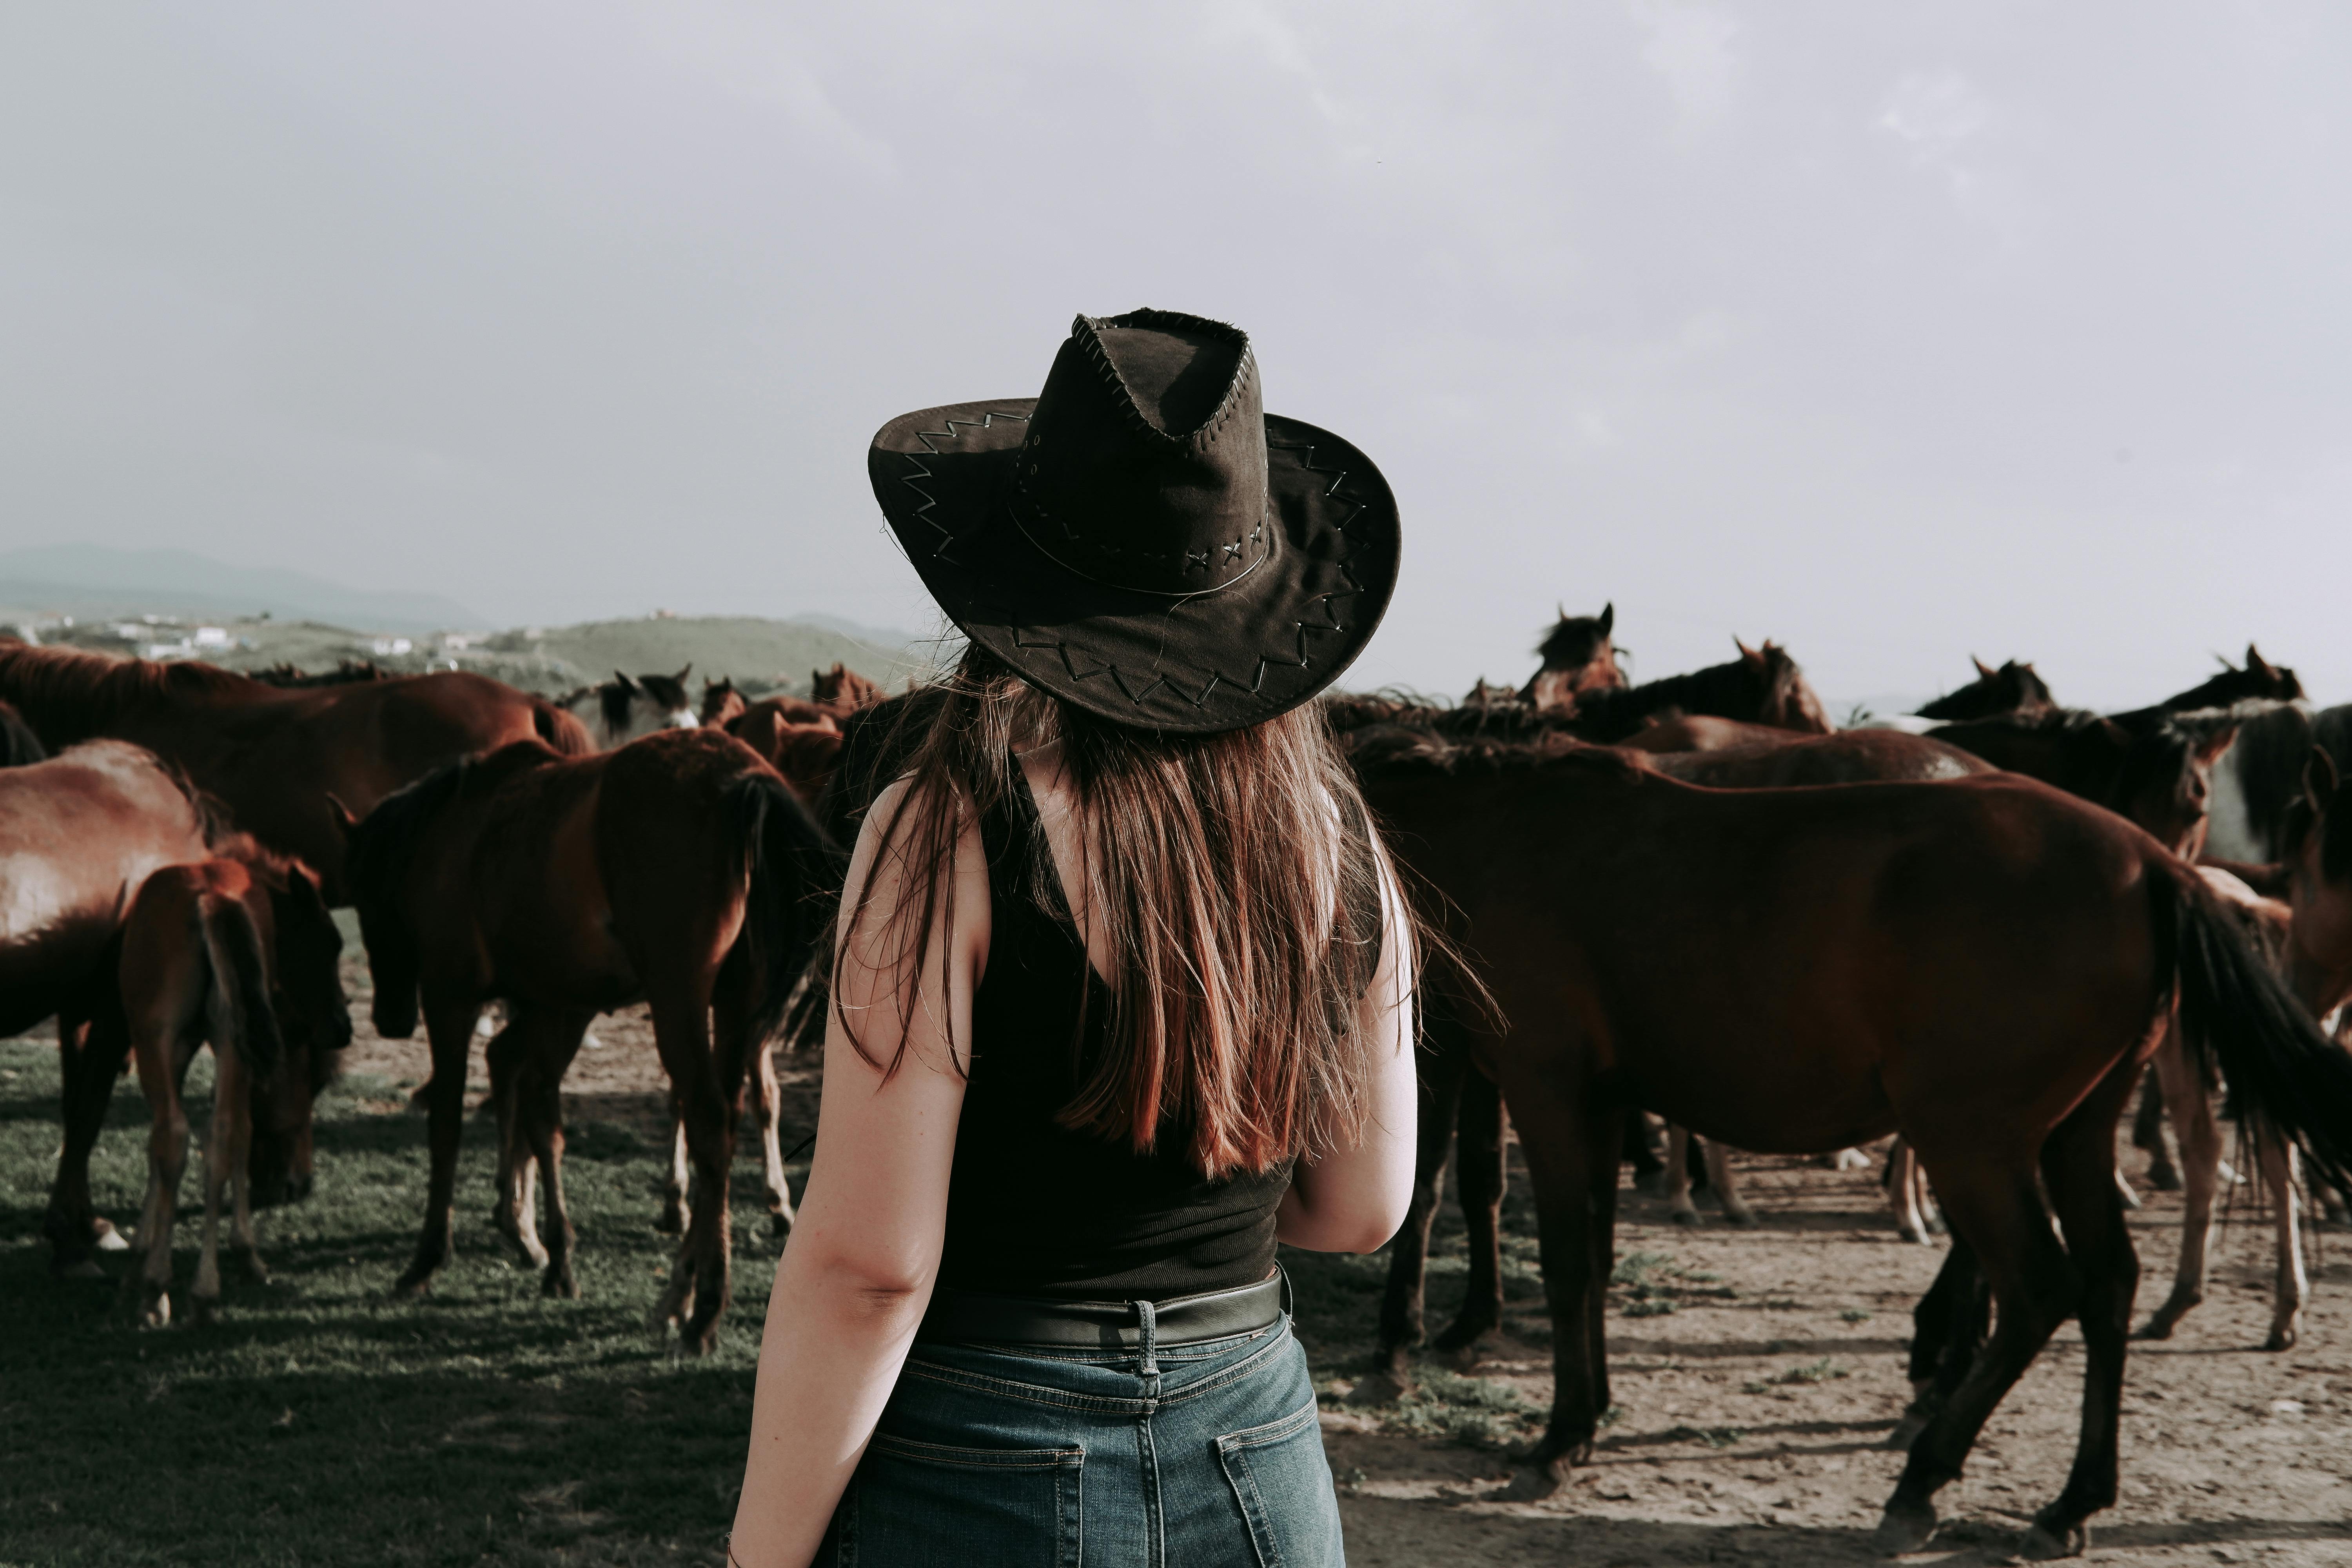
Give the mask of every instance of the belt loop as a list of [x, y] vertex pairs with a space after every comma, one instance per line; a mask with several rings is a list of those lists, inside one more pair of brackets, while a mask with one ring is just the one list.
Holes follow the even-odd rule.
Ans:
[[1156, 1333], [1155, 1303], [1139, 1300], [1131, 1303], [1139, 1316], [1140, 1341], [1139, 1344], [1140, 1359], [1139, 1371], [1141, 1375], [1155, 1376], [1160, 1373], [1156, 1359]]

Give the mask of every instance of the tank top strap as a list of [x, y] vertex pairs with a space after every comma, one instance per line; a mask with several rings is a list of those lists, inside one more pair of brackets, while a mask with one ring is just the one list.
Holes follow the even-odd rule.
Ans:
[[1024, 769], [1016, 756], [1011, 766], [1011, 787], [994, 805], [979, 811], [979, 826], [988, 863], [992, 895], [1001, 919], [1023, 911], [1043, 914], [1054, 924], [1067, 925], [1073, 918], [1044, 831], [1039, 809]]

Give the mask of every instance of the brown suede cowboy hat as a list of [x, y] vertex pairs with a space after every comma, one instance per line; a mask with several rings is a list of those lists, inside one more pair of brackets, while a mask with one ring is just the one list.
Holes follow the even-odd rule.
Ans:
[[869, 477], [887, 519], [928, 587], [955, 624], [1034, 684], [1087, 710], [1138, 728], [1200, 734], [1247, 726], [1304, 703], [1340, 676], [1370, 639], [1392, 594], [1401, 547], [1395, 502], [1378, 468], [1352, 445], [1313, 426], [1263, 413], [1257, 367], [1245, 333], [1229, 325], [1176, 312], [1145, 310], [1104, 319], [1077, 317], [1039, 396], [950, 405], [902, 416], [877, 433], [869, 453]]

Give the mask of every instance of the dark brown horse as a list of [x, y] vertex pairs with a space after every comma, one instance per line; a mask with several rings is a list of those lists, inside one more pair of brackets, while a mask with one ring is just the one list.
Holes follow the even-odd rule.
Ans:
[[342, 841], [328, 796], [362, 814], [394, 790], [456, 756], [535, 737], [570, 753], [590, 750], [584, 730], [545, 700], [472, 673], [451, 672], [285, 691], [214, 667], [191, 662], [163, 664], [0, 640], [0, 700], [11, 700], [50, 748], [100, 736], [133, 741], [184, 771], [197, 787], [226, 804], [238, 827], [319, 871], [330, 904], [343, 904]]
[[2082, 1551], [2088, 1515], [2114, 1502], [2127, 1313], [2138, 1271], [2114, 1179], [2114, 1127], [2174, 998], [2192, 1051], [2220, 1067], [2251, 1115], [2296, 1137], [2331, 1173], [2352, 1163], [2352, 1062], [2326, 1041], [2191, 872], [2135, 827], [2029, 780], [1990, 776], [1939, 783], [1752, 791], [1699, 789], [1643, 772], [1613, 754], [1450, 742], [1404, 731], [1357, 739], [1356, 763], [1402, 858], [1445, 906], [1448, 929], [1493, 996], [1493, 1020], [1457, 1009], [1454, 1047], [1500, 1083], [1532, 1171], [1554, 1334], [1556, 1394], [1550, 1426], [1518, 1489], [1539, 1495], [1589, 1452], [1609, 1398], [1603, 1326], [1623, 1115], [1640, 1107], [1742, 1148], [1822, 1152], [1902, 1131], [1927, 1167], [1954, 1234], [1937, 1304], [1989, 1279], [1999, 1322], [1981, 1352], [1940, 1368], [1927, 1417], [1880, 1529], [1884, 1548], [1914, 1551], [1934, 1531], [1933, 1495], [1957, 1474], [1983, 1422], [2061, 1321], [2078, 1316], [2088, 1349], [2082, 1435], [2073, 1474], [2022, 1544], [2031, 1557]]
[[138, 1237], [144, 1267], [125, 1276], [125, 1292], [140, 1290], [142, 1321], [157, 1327], [171, 1321], [172, 1235], [190, 1137], [181, 1089], [197, 1049], [209, 1041], [216, 1064], [211, 1131], [205, 1143], [204, 1242], [192, 1297], [199, 1319], [219, 1299], [218, 1226], [224, 1185], [233, 1189], [233, 1235], [251, 1279], [266, 1280], [249, 1211], [276, 1194], [253, 1190], [255, 1168], [271, 1171], [284, 1196], [299, 1198], [310, 1188], [312, 1108], [352, 1033], [339, 969], [342, 941], [310, 871], [238, 833], [217, 846], [209, 860], [158, 869], [141, 888], [121, 932], [121, 991], [138, 1071], [152, 1116], [147, 1196]]
[[2168, 716], [2199, 710], [2223, 709], [2242, 701], [2300, 701], [2305, 694], [2294, 669], [2272, 665], [2250, 643], [2244, 668], [2238, 667], [2222, 658], [2223, 670], [2203, 682], [2149, 707], [2112, 715], [2114, 721], [2134, 733], [2158, 726]]
[[[677, 1323], [689, 1351], [709, 1351], [728, 1297], [731, 1231], [727, 1197], [740, 1097], [753, 1050], [770, 1036], [819, 938], [816, 900], [834, 868], [828, 845], [781, 778], [731, 736], [700, 729], [666, 731], [592, 758], [568, 759], [535, 740], [447, 766], [393, 796], [350, 830], [351, 877], [375, 983], [375, 1026], [391, 1038], [414, 1032], [420, 1001], [434, 1059], [428, 1089], [432, 1171], [425, 1231], [397, 1292], [421, 1294], [448, 1258], [467, 1054], [484, 1004], [503, 998], [509, 1020], [487, 1053], [501, 1125], [501, 1222], [554, 1295], [577, 1295], [561, 1178], [560, 1083], [593, 1016], [642, 999], [651, 1003], [656, 1047], [687, 1127], [699, 1196], [656, 1321]], [[518, 1167], [527, 1149], [547, 1190], [547, 1226], [535, 1236], [529, 1179]]]
[[2030, 718], [2053, 710], [2056, 706], [2050, 690], [2031, 664], [2008, 660], [1997, 669], [1972, 657], [1978, 679], [1918, 708], [1916, 716], [1953, 722], [2007, 716]]
[[89, 1188], [89, 1159], [129, 1047], [116, 981], [116, 942], [124, 914], [141, 885], [161, 866], [205, 859], [213, 828], [210, 814], [184, 779], [140, 747], [116, 741], [79, 744], [47, 761], [0, 771], [0, 1036], [20, 1034], [47, 1017], [57, 1017], [61, 1053], [63, 1146], [45, 1221], [58, 1272], [95, 1277], [92, 1246], [121, 1247], [112, 1226], [94, 1216]]
[[0, 701], [0, 768], [14, 767], [46, 760], [48, 751], [11, 704]]
[[1927, 736], [1982, 758], [1998, 767], [2034, 778], [2110, 810], [2140, 826], [2175, 853], [2193, 861], [2203, 847], [2210, 813], [2213, 766], [2232, 742], [2238, 725], [2226, 718], [2191, 731], [2167, 720], [2136, 732], [2109, 719], [2083, 710], [2057, 710], [2032, 719], [1997, 719], [1939, 726]]
[[1674, 713], [1712, 716], [1800, 732], [1826, 733], [1832, 729], [1822, 705], [1787, 651], [1769, 640], [1758, 650], [1736, 641], [1740, 656], [1728, 663], [1633, 687], [1592, 689], [1579, 696], [1574, 709], [1561, 721], [1568, 730], [1585, 740], [1607, 744], [1625, 741], [1657, 717]]
[[554, 706], [578, 721], [597, 750], [609, 750], [664, 729], [697, 727], [698, 722], [686, 683], [692, 667], [690, 663], [674, 675], [652, 673], [633, 677], [616, 670], [612, 680], [577, 689], [554, 699]]
[[1556, 622], [1538, 645], [1539, 668], [1520, 693], [1523, 699], [1540, 709], [1570, 709], [1584, 692], [1622, 688], [1628, 683], [1618, 664], [1612, 638], [1613, 601], [1598, 616], [1570, 616], [1561, 605]]
[[335, 669], [318, 672], [306, 671], [288, 661], [281, 661], [268, 667], [249, 671], [251, 678], [264, 684], [281, 689], [302, 689], [368, 682], [394, 679], [392, 673], [383, 669], [373, 660], [346, 659], [340, 660]]

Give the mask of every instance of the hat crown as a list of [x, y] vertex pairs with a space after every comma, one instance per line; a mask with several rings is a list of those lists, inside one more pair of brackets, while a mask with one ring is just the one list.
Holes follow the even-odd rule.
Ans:
[[1245, 333], [1233, 326], [1179, 312], [1143, 310], [1111, 318], [1077, 317], [1032, 413], [1013, 469], [1010, 506], [1024, 534], [1055, 562], [1097, 582], [1143, 592], [1181, 595], [1215, 592], [1239, 580], [1270, 556], [1279, 533], [1269, 514], [1265, 416], [1256, 365]]

